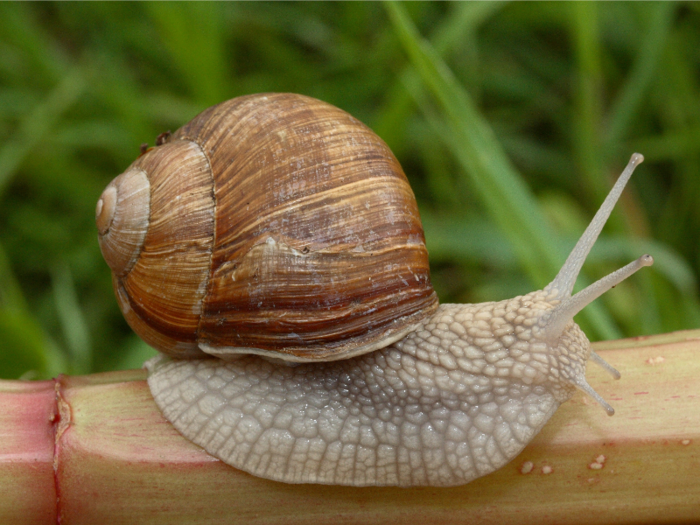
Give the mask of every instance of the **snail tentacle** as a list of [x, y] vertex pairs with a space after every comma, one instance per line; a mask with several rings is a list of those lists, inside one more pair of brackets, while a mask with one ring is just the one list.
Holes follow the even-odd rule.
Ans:
[[573, 290], [576, 280], [586, 258], [603, 228], [620, 196], [636, 167], [643, 162], [644, 156], [635, 152], [631, 157], [629, 162], [590, 223], [577, 243], [553, 281], [544, 290], [557, 290], [559, 298], [563, 299], [570, 296]]

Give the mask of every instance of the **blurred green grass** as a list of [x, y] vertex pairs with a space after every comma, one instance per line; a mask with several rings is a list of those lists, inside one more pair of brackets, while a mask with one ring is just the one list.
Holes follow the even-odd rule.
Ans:
[[93, 208], [104, 186], [136, 158], [140, 145], [168, 129], [175, 130], [207, 106], [246, 93], [287, 90], [321, 98], [348, 111], [375, 129], [393, 149], [410, 179], [420, 205], [430, 252], [433, 280], [442, 302], [472, 302], [502, 299], [540, 288], [552, 278], [634, 150], [645, 154], [646, 162], [639, 168], [585, 266], [578, 288], [648, 251], [657, 262], [596, 302], [576, 318], [592, 339], [659, 333], [700, 326], [697, 277], [700, 266], [700, 7], [693, 3], [335, 3], [0, 3], [0, 377], [35, 378], [139, 366], [151, 351], [126, 327], [112, 293], [110, 275], [97, 247]]

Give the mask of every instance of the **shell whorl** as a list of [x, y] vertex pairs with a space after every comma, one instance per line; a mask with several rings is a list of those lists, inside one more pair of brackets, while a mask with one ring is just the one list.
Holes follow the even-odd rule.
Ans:
[[150, 185], [146, 172], [139, 168], [132, 168], [114, 179], [103, 192], [97, 204], [96, 211], [96, 220], [98, 228], [100, 248], [106, 261], [116, 276], [122, 276], [130, 271], [137, 259], [143, 247], [149, 221], [150, 201]]
[[216, 203], [216, 229], [209, 290], [203, 306], [200, 334], [203, 349], [224, 359], [257, 348], [256, 352], [296, 361], [340, 359], [386, 346], [404, 335], [437, 309], [437, 297], [430, 282], [427, 252], [415, 197], [398, 162], [384, 142], [366, 126], [342, 110], [318, 100], [296, 94], [265, 94], [240, 97], [210, 108], [174, 133], [173, 137], [198, 142], [211, 162]]
[[214, 237], [214, 201], [211, 188], [212, 180], [208, 160], [198, 145], [192, 141], [174, 140], [150, 151], [137, 159], [127, 173], [136, 171], [147, 175], [150, 189], [150, 214], [142, 248], [127, 274], [113, 274], [113, 282], [117, 298], [127, 322], [147, 343], [176, 357], [195, 357], [203, 354], [198, 348], [197, 334], [204, 296], [206, 292]]

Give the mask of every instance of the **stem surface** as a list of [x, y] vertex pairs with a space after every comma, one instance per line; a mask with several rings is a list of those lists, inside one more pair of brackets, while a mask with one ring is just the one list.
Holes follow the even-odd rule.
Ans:
[[589, 367], [588, 380], [605, 398], [614, 401], [617, 414], [609, 419], [594, 402], [579, 392], [570, 402], [564, 403], [543, 430], [516, 459], [497, 472], [457, 488], [357, 488], [311, 485], [289, 485], [257, 478], [224, 465], [181, 437], [162, 417], [149, 394], [143, 371], [117, 372], [39, 382], [0, 381], [0, 523], [70, 525], [87, 523], [198, 524], [259, 521], [270, 524], [373, 523], [508, 523], [573, 524], [594, 522], [692, 522], [700, 519], [700, 485], [696, 474], [700, 469], [700, 330], [595, 344], [596, 351], [623, 372], [622, 380], [615, 381], [600, 367]]

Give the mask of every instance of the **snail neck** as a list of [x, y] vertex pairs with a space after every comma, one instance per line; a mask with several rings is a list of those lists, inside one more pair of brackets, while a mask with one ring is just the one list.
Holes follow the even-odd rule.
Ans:
[[[428, 361], [452, 371], [460, 371], [473, 376], [484, 377], [526, 387], [539, 386], [550, 392], [559, 403], [569, 399], [577, 388], [585, 392], [599, 402], [610, 415], [615, 411], [586, 383], [585, 375], [587, 360], [591, 358], [619, 378], [619, 373], [592, 352], [589, 340], [570, 317], [557, 333], [550, 331], [548, 322], [562, 303], [555, 290], [542, 290], [504, 301], [475, 304], [443, 304], [424, 326], [393, 346], [419, 359]], [[464, 377], [467, 383], [472, 379]]]

